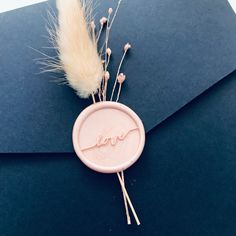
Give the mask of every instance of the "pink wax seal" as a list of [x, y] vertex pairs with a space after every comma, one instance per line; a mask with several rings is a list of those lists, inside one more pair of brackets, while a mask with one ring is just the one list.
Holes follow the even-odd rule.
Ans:
[[90, 168], [96, 171], [104, 173], [115, 173], [126, 169], [136, 162], [140, 156], [143, 150], [145, 142], [145, 131], [142, 122], [136, 113], [128, 107], [122, 104], [115, 102], [100, 102], [92, 105], [83, 110], [76, 120], [73, 129], [73, 145], [76, 153], [83, 163]]

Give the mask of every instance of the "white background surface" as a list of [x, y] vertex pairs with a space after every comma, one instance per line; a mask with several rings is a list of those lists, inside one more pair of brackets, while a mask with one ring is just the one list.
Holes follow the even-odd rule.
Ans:
[[228, 0], [234, 10], [235, 14], [236, 12], [236, 0]]
[[[46, 0], [0, 0], [0, 13], [3, 12], [11, 10], [22, 7], [27, 6], [38, 3], [48, 1]], [[236, 0], [228, 0], [235, 12], [236, 12]], [[215, 0], [211, 0], [213, 1]]]
[[15, 9], [27, 6], [38, 3], [48, 1], [46, 0], [0, 0], [0, 13]]

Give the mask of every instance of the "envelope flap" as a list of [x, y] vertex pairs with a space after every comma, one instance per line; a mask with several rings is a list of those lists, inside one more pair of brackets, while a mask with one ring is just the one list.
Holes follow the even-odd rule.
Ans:
[[[138, 0], [134, 1], [123, 1], [121, 8], [111, 33], [110, 43], [113, 53], [113, 57], [109, 70], [114, 77], [122, 52], [123, 45], [127, 42], [132, 43], [132, 49], [122, 69], [127, 76], [127, 80], [123, 87], [120, 101], [134, 109], [143, 120], [147, 132], [148, 131], [214, 84], [231, 72], [236, 68], [236, 22], [234, 13], [226, 1], [220, 0], [213, 1], [209, 0], [195, 1], [181, 0], [177, 1], [173, 0]], [[37, 74], [39, 67], [33, 62], [34, 58], [41, 57], [29, 47], [41, 50], [43, 46], [48, 46], [45, 27], [45, 20], [47, 4], [40, 4], [11, 12], [0, 14], [0, 68], [1, 72], [0, 81], [0, 152], [72, 152], [71, 132], [74, 121], [82, 109], [92, 102], [79, 99], [67, 86], [59, 86], [50, 82], [53, 78], [48, 74]], [[98, 8], [98, 17], [102, 16], [108, 7], [115, 6], [115, 1], [106, 0]], [[45, 53], [53, 56], [54, 52], [47, 49], [43, 49]]]
[[235, 14], [229, 5], [227, 1], [222, 0], [210, 1], [206, 0], [202, 1], [194, 1], [183, 0], [179, 1], [149, 1], [145, 4], [141, 1], [137, 1], [140, 5], [139, 10], [142, 5], [142, 10], [132, 13], [133, 22], [130, 18], [131, 13], [124, 16], [124, 22], [128, 22], [121, 32], [125, 32], [127, 40], [132, 36], [133, 47], [132, 54], [125, 68], [128, 83], [125, 91], [123, 91], [121, 101], [132, 107], [141, 117], [145, 125], [146, 131], [148, 131], [178, 110], [204, 91], [236, 69], [236, 19]]

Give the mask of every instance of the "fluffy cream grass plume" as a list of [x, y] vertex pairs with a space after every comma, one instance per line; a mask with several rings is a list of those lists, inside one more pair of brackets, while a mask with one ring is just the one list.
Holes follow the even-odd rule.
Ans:
[[81, 98], [86, 98], [92, 94], [97, 92], [101, 82], [103, 74], [103, 69], [101, 59], [98, 54], [96, 40], [93, 39], [91, 32], [90, 22], [88, 22], [91, 18], [91, 5], [85, 0], [57, 0], [58, 18], [58, 24], [56, 28], [56, 42], [61, 66], [65, 72], [68, 83], [77, 93]]

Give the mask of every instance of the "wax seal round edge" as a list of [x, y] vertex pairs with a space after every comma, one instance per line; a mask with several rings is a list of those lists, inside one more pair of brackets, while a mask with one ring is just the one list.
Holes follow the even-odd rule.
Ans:
[[[141, 155], [144, 148], [145, 142], [145, 130], [142, 122], [138, 115], [131, 109], [127, 106], [123, 104], [116, 102], [108, 101], [104, 101], [106, 102], [99, 102], [91, 105], [86, 108], [80, 113], [75, 122], [73, 127], [72, 136], [73, 145], [75, 152], [79, 158], [86, 166], [95, 171], [103, 173], [116, 173], [124, 170], [128, 168], [134, 164], [139, 158]], [[89, 115], [90, 114], [102, 108], [109, 108], [118, 109], [126, 113], [131, 116], [132, 119], [134, 119], [138, 126], [140, 135], [140, 141], [139, 146], [135, 154], [132, 158], [133, 159], [123, 163], [115, 168], [113, 167], [102, 167], [98, 165], [87, 160], [83, 153], [80, 149], [78, 139], [78, 135], [80, 127], [83, 122]]]

